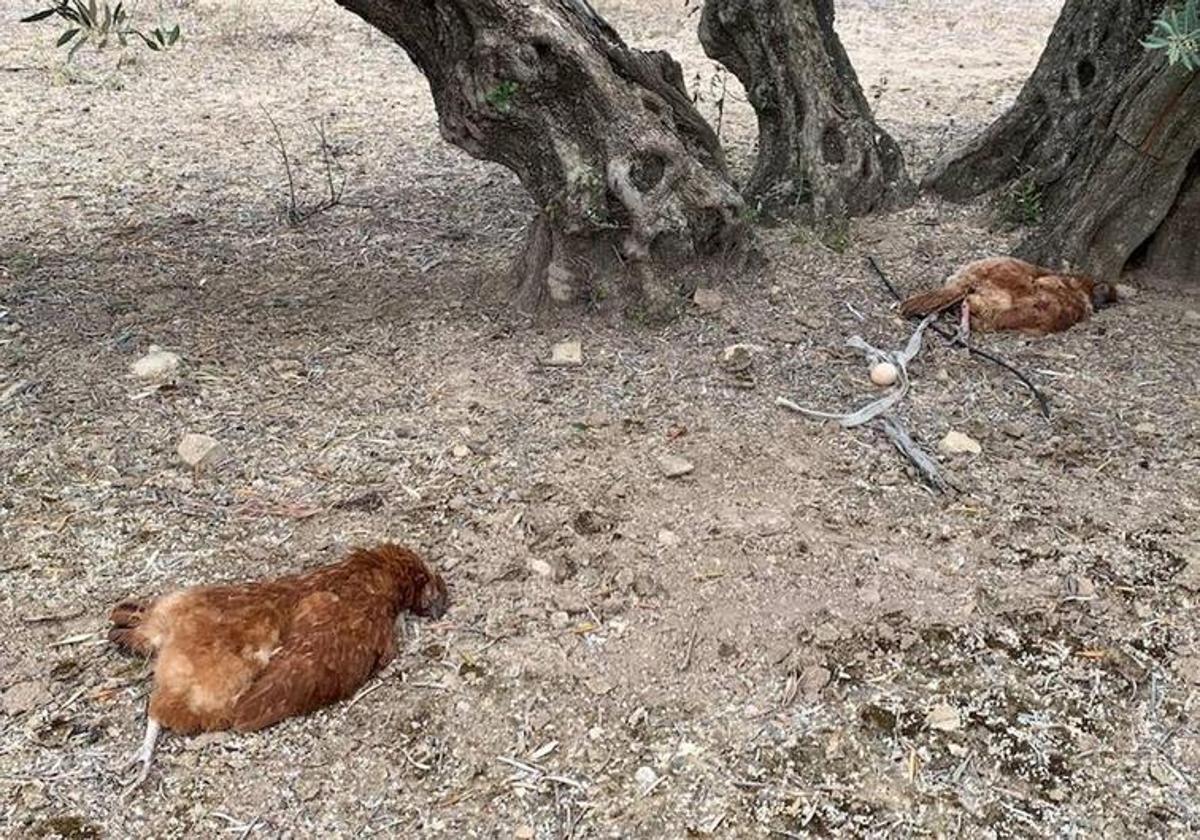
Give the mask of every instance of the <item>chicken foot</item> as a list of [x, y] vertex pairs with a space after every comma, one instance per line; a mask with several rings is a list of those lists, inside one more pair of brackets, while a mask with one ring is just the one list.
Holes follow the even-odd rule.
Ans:
[[135, 777], [125, 787], [124, 795], [128, 795], [141, 786], [147, 778], [151, 770], [156, 743], [161, 732], [161, 724], [148, 715], [145, 735], [141, 746], [138, 751], [133, 754], [123, 767], [127, 769], [140, 764], [140, 768]]

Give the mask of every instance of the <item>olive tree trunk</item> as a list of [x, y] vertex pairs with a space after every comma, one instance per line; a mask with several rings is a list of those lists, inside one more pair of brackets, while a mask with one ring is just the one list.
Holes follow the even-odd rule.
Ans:
[[1068, 0], [1053, 30], [1041, 59], [1011, 108], [981, 134], [934, 165], [922, 184], [953, 200], [961, 200], [1021, 178], [1026, 180], [1041, 194], [1042, 222], [1016, 249], [1021, 257], [1052, 266], [1068, 265], [1106, 281], [1116, 280], [1126, 268], [1139, 267], [1146, 280], [1159, 284], [1196, 283], [1200, 273], [1200, 75], [1168, 65], [1161, 52], [1147, 52], [1141, 43], [1164, 4], [1162, 0]]
[[1045, 222], [1018, 248], [1019, 255], [1044, 264], [1066, 263], [1101, 280], [1116, 280], [1136, 253], [1146, 254], [1141, 270], [1155, 285], [1194, 284], [1200, 279], [1200, 190], [1196, 171], [1200, 168], [1200, 74], [1167, 65], [1161, 53], [1145, 54], [1119, 87], [1115, 88], [1090, 135], [1079, 140], [1080, 151], [1062, 177], [1048, 187], [1044, 203]]
[[516, 265], [515, 298], [523, 308], [576, 301], [639, 300], [658, 310], [689, 292], [702, 272], [716, 272], [727, 257], [743, 254], [751, 233], [742, 218], [743, 202], [729, 179], [719, 141], [687, 97], [680, 67], [667, 53], [632, 50], [585, 0], [336, 0], [398, 43], [428, 79], [445, 139], [478, 158], [498, 162], [514, 172], [539, 207]]
[[998, 120], [960, 149], [954, 149], [935, 163], [922, 181], [924, 186], [951, 200], [964, 200], [1021, 177], [1038, 184], [1050, 184], [1059, 178], [1079, 152], [1079, 138], [1089, 136], [1097, 119], [1102, 118], [1114, 88], [1126, 84], [1127, 73], [1142, 59], [1144, 51], [1139, 41], [1149, 33], [1152, 20], [1161, 9], [1164, 0], [1067, 0], [1035, 69], [1011, 107]]
[[757, 162], [744, 194], [753, 207], [772, 215], [811, 215], [819, 218], [858, 215], [908, 204], [915, 195], [899, 146], [875, 121], [847, 55], [835, 31], [833, 0], [705, 0], [699, 30], [705, 52], [739, 78], [758, 117], [759, 143]]

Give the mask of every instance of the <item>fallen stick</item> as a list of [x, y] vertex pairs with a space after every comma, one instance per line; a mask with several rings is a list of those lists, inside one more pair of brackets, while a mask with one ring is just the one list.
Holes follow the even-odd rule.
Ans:
[[[972, 354], [992, 362], [1013, 374], [1027, 387], [1038, 402], [1041, 414], [1048, 419], [1051, 415], [1048, 401], [1028, 376], [1010, 363], [995, 355], [976, 347], [960, 337], [946, 330], [936, 323], [931, 323], [929, 328], [952, 344], [959, 344]], [[902, 302], [903, 298], [888, 278], [873, 256], [868, 256], [867, 261], [869, 265], [897, 301]]]

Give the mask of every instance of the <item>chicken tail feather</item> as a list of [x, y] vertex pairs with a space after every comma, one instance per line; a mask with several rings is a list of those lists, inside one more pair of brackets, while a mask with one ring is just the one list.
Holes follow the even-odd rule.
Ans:
[[910, 296], [901, 303], [900, 312], [904, 317], [923, 316], [942, 311], [961, 301], [966, 297], [967, 289], [956, 285], [949, 285], [937, 289]]

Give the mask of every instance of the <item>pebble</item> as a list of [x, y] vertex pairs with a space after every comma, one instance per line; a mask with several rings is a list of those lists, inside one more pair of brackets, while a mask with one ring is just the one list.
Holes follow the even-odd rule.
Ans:
[[1119, 302], [1131, 301], [1138, 296], [1139, 291], [1136, 287], [1123, 283], [1118, 283], [1113, 287]]
[[965, 434], [952, 430], [938, 443], [938, 450], [945, 455], [970, 454], [977, 455], [981, 454], [982, 448], [979, 442]]
[[753, 363], [753, 351], [759, 348], [743, 343], [728, 346], [722, 350], [719, 360], [720, 366], [729, 373], [737, 373], [749, 370]]
[[1190, 309], [1185, 311], [1183, 318], [1184, 322], [1190, 324], [1197, 326], [1200, 326], [1200, 310], [1194, 310]]
[[560, 630], [567, 628], [570, 623], [570, 618], [567, 612], [563, 611], [553, 611], [550, 616], [550, 623], [553, 628]]
[[206, 434], [187, 433], [180, 441], [177, 447], [177, 453], [181, 460], [190, 467], [197, 470], [213, 467], [228, 456], [226, 448], [216, 439]]
[[709, 288], [698, 288], [693, 295], [693, 302], [702, 313], [711, 314], [718, 312], [723, 307], [724, 301], [723, 296], [719, 291]]
[[657, 539], [659, 544], [668, 547], [678, 546], [681, 542], [679, 535], [672, 531], [667, 529], [662, 529], [658, 532]]
[[155, 346], [151, 346], [148, 353], [135, 361], [130, 366], [131, 373], [139, 379], [154, 380], [167, 378], [177, 372], [181, 364], [181, 357], [172, 352], [162, 350]]
[[569, 340], [554, 344], [551, 349], [551, 357], [548, 364], [552, 366], [578, 366], [583, 364], [581, 342], [577, 340]]
[[954, 707], [944, 703], [940, 703], [931, 708], [926, 717], [925, 722], [932, 729], [943, 731], [952, 731], [960, 729], [962, 724], [961, 716], [958, 710]]
[[636, 770], [635, 775], [635, 780], [643, 793], [648, 792], [658, 781], [658, 775], [651, 767], [643, 765]]
[[682, 457], [674, 455], [663, 455], [658, 460], [658, 466], [663, 475], [668, 478], [677, 478], [694, 472], [694, 464], [688, 460]]
[[821, 666], [813, 665], [805, 668], [799, 676], [799, 687], [807, 699], [815, 699], [823, 688], [828, 685], [832, 677], [831, 671]]
[[3, 711], [11, 717], [35, 710], [47, 704], [51, 699], [51, 693], [44, 683], [37, 681], [27, 681], [14, 684], [3, 693]]
[[1089, 600], [1095, 598], [1097, 593], [1097, 588], [1094, 582], [1090, 579], [1084, 576], [1071, 574], [1066, 577], [1064, 585], [1065, 595], [1068, 598], [1083, 600]]

